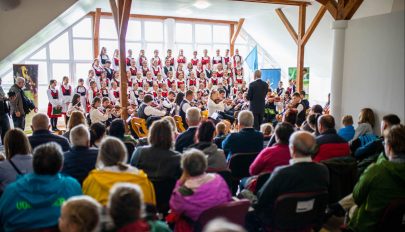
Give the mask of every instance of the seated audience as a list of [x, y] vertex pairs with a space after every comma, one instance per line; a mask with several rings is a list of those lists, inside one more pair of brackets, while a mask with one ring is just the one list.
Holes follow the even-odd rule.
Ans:
[[32, 149], [34, 149], [38, 146], [49, 142], [55, 142], [60, 145], [63, 151], [68, 151], [70, 147], [68, 141], [65, 137], [53, 134], [52, 133], [49, 129], [50, 129], [50, 123], [49, 119], [47, 115], [42, 113], [37, 113], [32, 119], [32, 125], [31, 127], [33, 132], [32, 136], [28, 138], [31, 145]]
[[56, 227], [58, 223], [62, 203], [73, 196], [82, 195], [80, 184], [75, 179], [59, 174], [63, 163], [63, 155], [61, 147], [57, 144], [52, 142], [40, 145], [33, 151], [33, 168], [34, 172], [23, 176], [8, 186], [0, 199], [0, 225], [2, 225], [5, 232], [31, 230], [45, 228]]
[[352, 140], [350, 141], [352, 141], [358, 138], [362, 135], [368, 134], [372, 134], [374, 133], [373, 130], [375, 123], [375, 119], [374, 112], [369, 108], [364, 108], [360, 111], [358, 125], [356, 129], [355, 128], [355, 133]]
[[197, 143], [189, 147], [191, 148], [195, 148], [202, 151], [207, 156], [208, 164], [208, 169], [214, 170], [218, 171], [227, 169], [227, 164], [224, 152], [222, 149], [218, 149], [217, 144], [213, 143], [213, 139], [215, 134], [215, 126], [213, 122], [209, 120], [204, 120], [206, 121], [201, 122], [197, 130], [195, 138], [196, 142]]
[[174, 138], [177, 138], [179, 134], [177, 128], [176, 122], [174, 118], [171, 116], [166, 116], [161, 119], [167, 120], [170, 124], [172, 128], [172, 130], [174, 134]]
[[[315, 114], [323, 115], [323, 110], [322, 106], [317, 104], [318, 105], [313, 105], [310, 109], [306, 119], [303, 123], [300, 129], [311, 133], [315, 132], [313, 128], [309, 125], [308, 120], [309, 116]], [[316, 134], [315, 136], [317, 136]]]
[[187, 109], [186, 116], [186, 120], [188, 125], [188, 129], [177, 137], [175, 145], [175, 150], [182, 153], [184, 148], [188, 147], [194, 143], [194, 139], [198, 124], [200, 123], [201, 117], [201, 113], [199, 109], [195, 107], [191, 107]]
[[111, 137], [107, 137], [101, 144], [99, 151], [96, 165], [96, 169], [90, 172], [88, 176], [83, 183], [83, 193], [92, 197], [103, 205], [107, 205], [108, 196], [110, 188], [116, 183], [121, 182], [126, 182], [140, 185], [144, 194], [146, 202], [153, 205], [156, 203], [154, 189], [152, 184], [148, 179], [147, 175], [141, 170], [126, 164], [128, 154], [125, 146], [119, 139]]
[[90, 130], [90, 146], [96, 148], [97, 148], [100, 146], [101, 142], [104, 138], [106, 135], [106, 128], [104, 124], [102, 123], [93, 123], [90, 127], [89, 132]]
[[109, 136], [115, 137], [119, 139], [123, 142], [126, 143], [126, 142], [131, 143], [132, 143], [135, 147], [137, 143], [136, 140], [130, 135], [126, 135], [125, 132], [125, 124], [123, 120], [121, 119], [114, 119], [111, 124], [109, 128]]
[[273, 133], [273, 126], [269, 123], [265, 123], [260, 126], [260, 130], [263, 134], [264, 142], [264, 146], [268, 146], [267, 145], [271, 138]]
[[287, 123], [279, 123], [276, 127], [275, 132], [276, 144], [271, 147], [268, 147], [262, 150], [250, 166], [249, 171], [251, 175], [258, 175], [264, 173], [269, 173], [273, 172], [275, 168], [279, 166], [288, 165], [291, 157], [288, 145], [291, 134], [294, 134], [294, 129], [291, 124]]
[[[297, 129], [296, 124], [297, 115], [297, 111], [291, 109], [287, 109], [284, 113], [282, 117], [281, 122], [286, 122], [291, 124], [294, 128], [295, 129]], [[268, 143], [267, 147], [271, 147], [272, 146], [276, 143], [274, 134], [270, 139], [269, 143]]]
[[348, 142], [352, 140], [354, 136], [355, 132], [353, 125], [353, 119], [351, 115], [345, 115], [342, 119], [342, 123], [344, 127], [339, 129], [338, 134], [340, 136]]
[[374, 165], [369, 166], [360, 178], [353, 191], [353, 196], [354, 202], [358, 205], [348, 225], [352, 231], [376, 231], [377, 224], [386, 208], [392, 200], [405, 197], [405, 125], [394, 125], [391, 129], [384, 132], [384, 139], [385, 143], [384, 148], [389, 160], [384, 160]]
[[181, 177], [177, 182], [172, 194], [170, 201], [170, 205], [172, 212], [178, 215], [182, 215], [187, 217], [193, 221], [196, 221], [205, 210], [232, 200], [230, 191], [228, 186], [221, 176], [216, 174], [206, 173], [206, 170], [208, 166], [206, 157], [203, 152], [195, 149], [190, 149], [182, 154], [181, 166], [183, 170], [183, 173]]
[[78, 125], [87, 125], [86, 120], [86, 119], [83, 113], [79, 111], [75, 111], [73, 112], [72, 112], [68, 122], [67, 127], [68, 131], [65, 132], [62, 136], [69, 140], [70, 143], [70, 133], [71, 129], [72, 129]]
[[63, 174], [70, 176], [74, 178], [81, 184], [87, 176], [90, 171], [94, 169], [97, 160], [98, 150], [94, 148], [90, 148], [90, 133], [84, 125], [78, 125], [72, 129], [70, 135], [70, 139], [72, 146], [69, 151], [64, 153], [64, 161], [62, 171]]
[[101, 212], [101, 205], [97, 201], [90, 197], [86, 196], [78, 196], [76, 197], [72, 197], [63, 203], [61, 211], [61, 215], [59, 219], [59, 232], [70, 232], [74, 231], [79, 232], [95, 232], [98, 227], [100, 222]]
[[348, 142], [347, 142], [336, 133], [335, 126], [335, 121], [332, 115], [321, 115], [318, 120], [318, 127], [320, 134], [316, 139], [316, 141], [319, 147], [318, 151], [314, 157], [314, 161], [319, 162], [323, 160], [326, 160], [338, 157], [344, 157], [350, 155], [350, 150]]
[[318, 121], [319, 117], [323, 114], [315, 113], [308, 115], [306, 122], [310, 129], [311, 127], [311, 132], [309, 131], [307, 131], [311, 133], [316, 137], [320, 135], [318, 127]]
[[205, 226], [203, 232], [247, 232], [242, 227], [238, 225], [225, 220], [226, 219], [222, 219], [218, 218], [211, 221]]
[[131, 159], [131, 165], [143, 170], [147, 174], [149, 179], [156, 180], [165, 180], [170, 179], [175, 180], [179, 178], [181, 174], [180, 163], [181, 156], [178, 152], [173, 150], [173, 130], [168, 120], [163, 119], [153, 122], [149, 132], [148, 139], [149, 145], [145, 146], [137, 147]]
[[150, 220], [146, 221], [146, 220], [142, 218], [144, 214], [144, 209], [145, 209], [143, 192], [139, 185], [127, 183], [117, 183], [111, 188], [109, 196], [108, 207], [108, 211], [114, 224], [116, 232], [149, 232], [153, 231], [160, 232], [169, 232], [171, 231], [166, 224], [158, 220], [154, 221]]
[[0, 163], [0, 197], [7, 185], [8, 185], [16, 180], [18, 175], [23, 175], [27, 173], [31, 173], [33, 170], [32, 166], [32, 162], [31, 147], [27, 137], [22, 130], [18, 129], [10, 129], [6, 134], [4, 138], [4, 149], [6, 157], [6, 161]]
[[281, 194], [296, 192], [304, 192], [327, 191], [329, 183], [329, 173], [326, 166], [312, 162], [311, 156], [314, 155], [316, 148], [316, 144], [315, 137], [309, 133], [301, 131], [293, 133], [290, 138], [289, 145], [291, 157], [290, 165], [279, 167], [274, 170], [270, 178], [258, 192], [258, 199], [257, 203], [253, 205], [254, 211], [248, 214], [246, 220], [248, 231], [257, 231], [262, 226], [267, 226], [271, 225], [272, 214], [275, 201]]
[[221, 121], [216, 126], [216, 137], [214, 138], [214, 142], [220, 150], [221, 148], [222, 150], [222, 143], [223, 141], [226, 137], [228, 133], [228, 131], [225, 123]]
[[255, 152], [259, 153], [263, 148], [263, 134], [260, 132], [255, 130], [253, 127], [254, 120], [252, 112], [245, 110], [238, 113], [238, 122], [239, 132], [229, 134], [222, 143], [222, 147], [225, 152], [226, 153], [228, 161], [234, 153], [239, 153]]

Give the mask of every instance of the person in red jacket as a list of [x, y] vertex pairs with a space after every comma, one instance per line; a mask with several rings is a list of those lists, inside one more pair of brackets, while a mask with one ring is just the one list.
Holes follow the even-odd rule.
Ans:
[[318, 122], [318, 128], [320, 135], [316, 139], [317, 144], [319, 148], [317, 153], [313, 159], [314, 161], [319, 162], [323, 160], [326, 160], [338, 157], [342, 157], [350, 155], [350, 150], [348, 142], [338, 135], [335, 129], [335, 118], [331, 115], [324, 115], [319, 117]]

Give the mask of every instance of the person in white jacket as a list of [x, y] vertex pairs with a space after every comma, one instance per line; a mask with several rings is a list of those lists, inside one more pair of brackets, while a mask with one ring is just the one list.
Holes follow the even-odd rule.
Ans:
[[47, 91], [48, 101], [49, 99], [47, 115], [50, 119], [51, 124], [52, 128], [53, 131], [57, 131], [57, 122], [59, 117], [61, 117], [62, 113], [62, 108], [61, 95], [56, 87], [57, 85], [57, 81], [55, 80], [50, 80], [49, 87]]
[[65, 76], [64, 76], [60, 87], [61, 99], [62, 109], [62, 113], [65, 117], [65, 123], [67, 126], [67, 119], [68, 119], [66, 114], [68, 109], [68, 107], [72, 99], [73, 93], [73, 89], [71, 85], [69, 83], [69, 77]]
[[111, 109], [109, 108], [106, 109], [105, 112], [100, 108], [101, 106], [101, 100], [99, 97], [95, 97], [91, 105], [90, 114], [89, 112], [90, 116], [91, 124], [97, 123], [99, 122], [104, 123], [108, 120], [110, 115], [111, 115]]

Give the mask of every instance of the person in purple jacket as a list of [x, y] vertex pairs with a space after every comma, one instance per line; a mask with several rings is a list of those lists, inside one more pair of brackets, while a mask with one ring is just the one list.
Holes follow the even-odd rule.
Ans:
[[203, 152], [196, 149], [190, 149], [182, 154], [181, 166], [183, 170], [183, 173], [181, 177], [177, 182], [172, 194], [170, 201], [170, 207], [173, 212], [178, 215], [184, 215], [193, 221], [197, 221], [199, 217], [204, 211], [208, 209], [233, 200], [228, 186], [224, 180], [217, 174], [205, 172], [208, 166], [206, 157]]

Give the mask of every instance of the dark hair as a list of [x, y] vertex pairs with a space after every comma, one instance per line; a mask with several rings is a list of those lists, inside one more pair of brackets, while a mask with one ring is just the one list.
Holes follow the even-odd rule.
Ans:
[[51, 79], [49, 83], [48, 89], [49, 88], [50, 88], [51, 85], [57, 81], [55, 79]]
[[159, 120], [154, 122], [153, 122], [151, 127], [149, 131], [148, 140], [149, 144], [154, 147], [163, 149], [167, 149], [167, 150], [171, 148], [173, 144], [173, 129], [169, 121], [167, 120]]
[[76, 93], [76, 94], [73, 95], [72, 100], [71, 102], [73, 106], [77, 104], [79, 105], [81, 105], [77, 103], [80, 103], [80, 95]]
[[31, 153], [31, 146], [29, 141], [27, 137], [24, 132], [20, 129], [18, 128], [14, 128], [16, 129], [11, 129], [5, 134], [4, 141], [4, 146], [5, 152], [7, 159], [11, 159], [14, 155], [18, 154], [22, 155], [26, 155]]
[[187, 90], [186, 92], [186, 96], [189, 96], [194, 94], [195, 93], [191, 90]]
[[315, 106], [314, 104], [311, 108], [311, 110], [315, 113], [322, 114], [323, 112], [323, 107], [321, 105], [317, 104]]
[[297, 116], [297, 111], [292, 110], [288, 109], [285, 113], [283, 122], [287, 122], [294, 126], [296, 122]]
[[275, 132], [276, 138], [278, 139], [278, 143], [283, 144], [287, 144], [288, 146], [290, 137], [295, 131], [294, 128], [290, 123], [284, 122], [282, 122], [276, 125]]
[[400, 119], [397, 115], [393, 114], [388, 114], [383, 117], [383, 121], [387, 123], [390, 126], [397, 125], [401, 123]]
[[99, 97], [95, 97], [92, 102], [91, 105], [93, 107], [94, 107], [96, 102], [100, 102], [101, 104], [101, 99]]
[[109, 130], [109, 135], [120, 139], [123, 139], [125, 134], [125, 124], [123, 120], [118, 118], [112, 121]]
[[196, 141], [201, 142], [212, 142], [212, 141], [214, 137], [215, 129], [216, 129], [214, 123], [210, 120], [203, 120], [199, 125], [195, 135]]
[[292, 96], [295, 97], [301, 97], [299, 92], [294, 92]]
[[34, 173], [41, 175], [54, 175], [58, 173], [62, 167], [63, 161], [63, 153], [60, 145], [54, 142], [51, 142], [40, 145], [34, 149], [33, 154], [33, 165]]
[[303, 89], [302, 91], [301, 89], [300, 94], [305, 96], [306, 94], [306, 93]]
[[321, 125], [326, 129], [334, 129], [335, 127], [335, 121], [333, 116], [329, 115], [323, 115], [319, 117], [318, 121], [319, 125]]
[[312, 128], [313, 126], [315, 129], [314, 131], [316, 136], [319, 135], [318, 124], [317, 125], [318, 118], [322, 115], [318, 113], [314, 113], [316, 114], [312, 114], [308, 115], [307, 120], [308, 125]]
[[404, 144], [405, 138], [405, 126], [400, 124], [392, 126], [390, 130], [386, 130], [384, 134], [384, 137], [387, 144], [388, 145], [392, 148], [394, 154], [397, 155], [405, 156], [405, 142]]
[[103, 97], [102, 99], [102, 103], [107, 102], [105, 101], [110, 101], [110, 98], [108, 97]]
[[90, 145], [93, 146], [94, 146], [96, 141], [100, 139], [104, 136], [106, 132], [106, 128], [104, 124], [99, 122], [95, 123], [93, 123], [90, 127]]
[[146, 94], [144, 97], [143, 101], [145, 102], [143, 103], [147, 103], [146, 104], [153, 101], [153, 97], [149, 94]]
[[185, 96], [184, 93], [180, 92], [179, 92], [176, 97], [175, 102], [179, 107], [181, 103], [183, 101]]
[[220, 95], [221, 94], [226, 93], [226, 91], [222, 88], [221, 87], [218, 91]]
[[118, 228], [120, 228], [130, 223], [132, 223], [140, 219], [143, 206], [142, 194], [139, 186], [131, 184], [125, 183], [121, 183], [114, 185], [110, 192], [109, 203], [109, 214], [110, 214], [115, 226]]

